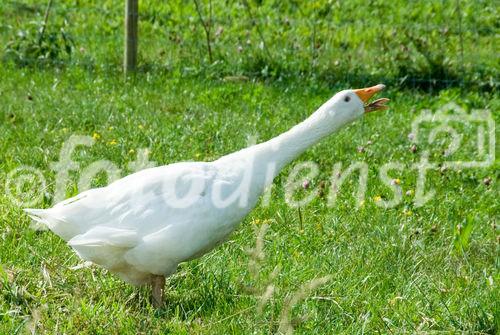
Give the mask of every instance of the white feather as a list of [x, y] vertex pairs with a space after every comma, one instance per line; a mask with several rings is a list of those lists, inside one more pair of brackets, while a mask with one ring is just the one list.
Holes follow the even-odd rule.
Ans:
[[[266, 186], [271, 183], [282, 167], [310, 146], [342, 126], [362, 115], [363, 105], [360, 100], [355, 98], [348, 104], [342, 102], [341, 95], [354, 93], [344, 90], [326, 103], [307, 120], [281, 135], [271, 140], [223, 157], [213, 162], [183, 162], [144, 170], [121, 179], [105, 187], [89, 190], [57, 204], [49, 209], [25, 209], [34, 220], [45, 225], [70, 244], [82, 259], [101, 265], [130, 283], [141, 284], [149, 282], [152, 275], [171, 275], [179, 263], [195, 258], [207, 252], [227, 237], [255, 205]], [[235, 194], [242, 195], [232, 202], [223, 200]]]

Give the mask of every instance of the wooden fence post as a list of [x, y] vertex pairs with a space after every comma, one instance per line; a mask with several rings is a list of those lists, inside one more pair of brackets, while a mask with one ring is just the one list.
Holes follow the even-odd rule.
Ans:
[[124, 68], [125, 76], [131, 72], [135, 71], [137, 64], [138, 36], [138, 0], [125, 0], [125, 40], [124, 63]]

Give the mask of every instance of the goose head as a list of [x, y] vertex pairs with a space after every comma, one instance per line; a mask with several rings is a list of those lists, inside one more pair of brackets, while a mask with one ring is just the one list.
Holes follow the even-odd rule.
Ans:
[[390, 100], [386, 98], [381, 98], [369, 103], [370, 99], [377, 93], [381, 91], [386, 87], [382, 83], [374, 86], [360, 89], [354, 89], [344, 90], [337, 93], [320, 108], [325, 122], [331, 122], [337, 126], [341, 126], [354, 121], [367, 113], [379, 110], [385, 110], [389, 107], [385, 104]]

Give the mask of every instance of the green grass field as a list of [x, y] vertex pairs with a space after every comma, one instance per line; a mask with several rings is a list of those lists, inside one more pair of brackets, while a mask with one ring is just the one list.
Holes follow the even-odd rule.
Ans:
[[[311, 67], [309, 44], [311, 8], [280, 8], [302, 24], [275, 36], [276, 26], [261, 26], [273, 58], [272, 62], [258, 46], [239, 58], [232, 49], [239, 44], [238, 22], [248, 24], [243, 14], [236, 16], [215, 48], [215, 63], [209, 65], [193, 5], [164, 5], [154, 0], [149, 8], [143, 2], [141, 72], [126, 82], [120, 72], [122, 7], [105, 0], [100, 8], [93, 2], [55, 5], [55, 22], [65, 15], [72, 20], [67, 30], [76, 41], [71, 59], [58, 58], [56, 64], [16, 65], [12, 59], [0, 63], [0, 266], [0, 333], [80, 334], [266, 334], [278, 332], [286, 308], [291, 308], [291, 322], [296, 334], [358, 334], [447, 333], [496, 334], [500, 329], [498, 161], [484, 168], [438, 168], [427, 171], [426, 190], [436, 194], [420, 207], [415, 202], [419, 174], [415, 167], [427, 149], [433, 162], [473, 160], [477, 155], [477, 126], [453, 124], [463, 135], [462, 146], [448, 158], [443, 155], [451, 140], [443, 133], [432, 144], [420, 143], [412, 151], [412, 123], [424, 109], [436, 110], [453, 101], [469, 114], [474, 110], [489, 110], [494, 123], [499, 121], [500, 100], [496, 91], [499, 68], [494, 56], [498, 13], [490, 1], [463, 2], [463, 29], [475, 27], [474, 38], [466, 34], [464, 69], [455, 57], [458, 38], [451, 28], [448, 47], [434, 52], [454, 55], [445, 61], [438, 55], [430, 57], [447, 69], [444, 73], [431, 62], [417, 62], [422, 55], [417, 50], [404, 60], [399, 53], [388, 53], [382, 58], [373, 57], [371, 50], [380, 46], [364, 43], [377, 37], [369, 34], [347, 40], [357, 48], [345, 59], [337, 47], [345, 36], [359, 36], [354, 20], [372, 8], [357, 1], [343, 7], [334, 1], [332, 12], [321, 14], [328, 1], [318, 1], [318, 38], [328, 37], [328, 13], [333, 13], [332, 22], [353, 27], [349, 35], [336, 31]], [[304, 119], [335, 92], [356, 85], [370, 86], [383, 76], [391, 84], [384, 96], [391, 98], [391, 110], [369, 115], [307, 151], [275, 180], [269, 204], [259, 204], [226, 243], [198, 260], [180, 265], [179, 271], [167, 280], [166, 308], [153, 310], [148, 289], [131, 287], [105, 271], [93, 266], [74, 269], [82, 262], [61, 239], [50, 232], [36, 232], [12, 195], [16, 190], [10, 182], [14, 170], [26, 166], [40, 169], [47, 181], [47, 189], [22, 188], [42, 196], [37, 207], [50, 207], [56, 178], [50, 163], [58, 161], [62, 146], [73, 134], [94, 137], [94, 145], [79, 147], [71, 157], [84, 168], [101, 159], [112, 161], [125, 176], [141, 148], [150, 149], [149, 160], [162, 164], [191, 160], [211, 160], [244, 147], [253, 137], [259, 142], [277, 135]], [[379, 14], [369, 25], [401, 27], [411, 16], [424, 27], [427, 11], [442, 13], [429, 16], [430, 24], [453, 27], [454, 1], [417, 2], [412, 8], [402, 2], [372, 2]], [[307, 160], [319, 164], [320, 172], [302, 196], [321, 188], [320, 194], [300, 210], [286, 203], [283, 189], [293, 165]], [[29, 25], [30, 18], [43, 16], [44, 6], [31, 1], [0, 4], [0, 42], [16, 41], [15, 32]], [[342, 163], [342, 171], [356, 161], [367, 163], [368, 173], [367, 193], [360, 205], [355, 198], [358, 179], [356, 173], [344, 181], [334, 206], [327, 206], [335, 163]], [[402, 189], [403, 199], [394, 209], [377, 206], [395, 195], [378, 177], [381, 166], [390, 162], [401, 163], [402, 169], [388, 173]], [[416, 79], [440, 76], [442, 80], [461, 78], [447, 87], [408, 85], [398, 79], [405, 68]], [[256, 229], [269, 225], [263, 241], [263, 258], [255, 275], [255, 257], [246, 252], [256, 244]], [[255, 14], [281, 19], [272, 0], [261, 6], [251, 1]], [[303, 284], [326, 275], [331, 279], [310, 292], [304, 292]], [[66, 196], [76, 195], [80, 171], [70, 175]], [[278, 52], [293, 34], [300, 52]], [[259, 309], [260, 297], [268, 285], [274, 285], [274, 295]], [[222, 3], [213, 1], [217, 17], [224, 20]], [[306, 296], [291, 307], [291, 297], [300, 290]], [[175, 25], [190, 14], [193, 28]], [[250, 79], [241, 81], [223, 80], [228, 75], [245, 75]], [[100, 174], [93, 186], [105, 185], [106, 177]], [[435, 125], [423, 123], [423, 133], [428, 135]], [[170, 34], [179, 34], [183, 43], [173, 43]], [[249, 28], [252, 38], [258, 39], [257, 27]], [[242, 6], [233, 2], [227, 7], [236, 12]], [[429, 46], [442, 37], [430, 34]], [[403, 36], [393, 43], [406, 43]]]

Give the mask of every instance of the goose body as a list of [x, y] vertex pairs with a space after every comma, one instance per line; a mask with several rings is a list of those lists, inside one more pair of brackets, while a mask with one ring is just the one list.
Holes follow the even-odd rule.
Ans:
[[[224, 240], [256, 205], [261, 194], [283, 167], [309, 147], [344, 125], [360, 117], [368, 107], [363, 105], [374, 93], [383, 89], [382, 84], [367, 89], [342, 91], [334, 96], [303, 122], [275, 138], [228, 155], [212, 162], [182, 162], [140, 171], [116, 181], [105, 187], [87, 190], [48, 209], [24, 209], [33, 219], [43, 224], [66, 241], [82, 259], [98, 264], [128, 282], [137, 285], [153, 282], [157, 276], [165, 277], [174, 273], [179, 263], [196, 258], [209, 251]], [[374, 108], [372, 103], [372, 109], [384, 109], [381, 103]]]
[[82, 259], [94, 262], [116, 273], [127, 282], [134, 284], [141, 284], [149, 282], [152, 275], [162, 275], [167, 276], [174, 272], [179, 263], [196, 257], [211, 249], [231, 233], [244, 216], [254, 207], [260, 193], [255, 189], [249, 197], [247, 205], [242, 206], [236, 201], [226, 207], [213, 205], [211, 197], [215, 188], [220, 188], [224, 194], [233, 194], [246, 165], [246, 159], [242, 158], [237, 164], [225, 165], [222, 161], [210, 162], [184, 162], [143, 170], [114, 182], [106, 187], [89, 190], [45, 210], [25, 210], [37, 220], [45, 224], [55, 233], [68, 242]]

